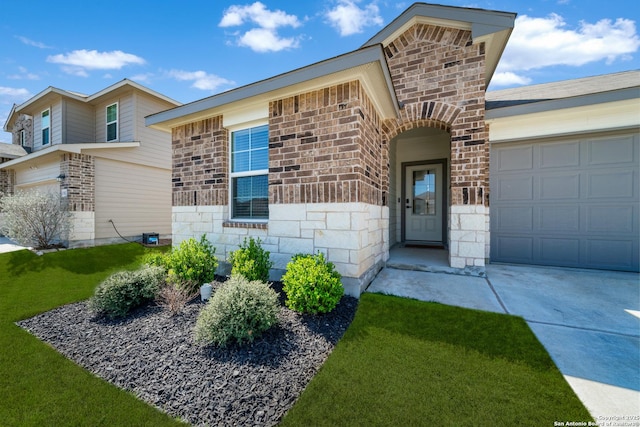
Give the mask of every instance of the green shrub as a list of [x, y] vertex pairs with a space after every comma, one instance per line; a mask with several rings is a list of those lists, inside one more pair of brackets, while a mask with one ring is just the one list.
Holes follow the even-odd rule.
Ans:
[[153, 266], [145, 266], [135, 271], [125, 271], [114, 273], [101, 283], [97, 287], [93, 296], [89, 301], [89, 305], [92, 311], [110, 318], [126, 317], [130, 310], [156, 297], [165, 280], [165, 272], [161, 267]]
[[276, 323], [279, 310], [278, 297], [276, 292], [265, 283], [258, 281], [249, 281], [241, 275], [234, 275], [217, 289], [199, 315], [195, 327], [195, 340], [200, 343], [206, 345], [212, 344], [224, 347], [230, 342], [234, 341], [240, 344], [247, 342], [251, 342]]
[[333, 310], [340, 300], [344, 292], [340, 275], [335, 269], [333, 263], [326, 261], [322, 252], [316, 255], [306, 254], [296, 254], [287, 265], [286, 272], [282, 277], [283, 289], [287, 297], [285, 303], [288, 308], [302, 313], [327, 313]]
[[189, 294], [197, 292], [202, 284], [213, 281], [218, 264], [218, 260], [215, 256], [215, 247], [207, 240], [204, 234], [199, 241], [192, 238], [182, 241], [178, 248], [173, 248], [171, 252], [164, 257], [150, 258], [151, 262], [164, 267], [168, 274], [168, 280], [180, 288], [185, 290]]
[[273, 264], [270, 260], [270, 252], [264, 250], [261, 246], [261, 240], [250, 237], [247, 241], [246, 237], [238, 250], [234, 251], [230, 254], [229, 260], [232, 266], [231, 275], [240, 274], [250, 281], [259, 280], [257, 281], [267, 282], [269, 277], [269, 271]]

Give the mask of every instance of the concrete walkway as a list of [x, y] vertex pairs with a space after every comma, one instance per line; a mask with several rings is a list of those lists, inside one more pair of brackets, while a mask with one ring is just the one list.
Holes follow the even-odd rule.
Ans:
[[486, 277], [478, 277], [387, 268], [383, 269], [368, 288], [366, 292], [378, 292], [463, 307], [522, 316], [549, 353], [568, 382], [596, 420], [604, 420], [600, 417], [640, 416], [640, 275], [633, 273], [505, 265], [489, 265], [486, 269]]
[[26, 249], [26, 248], [17, 244], [6, 237], [2, 236], [0, 236], [0, 253], [3, 253]]

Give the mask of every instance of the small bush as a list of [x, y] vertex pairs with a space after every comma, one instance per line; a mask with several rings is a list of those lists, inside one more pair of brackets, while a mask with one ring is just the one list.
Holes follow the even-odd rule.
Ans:
[[199, 241], [192, 238], [182, 241], [178, 248], [173, 248], [167, 255], [159, 254], [150, 254], [145, 260], [146, 263], [163, 267], [168, 275], [168, 280], [180, 288], [185, 290], [189, 294], [198, 292], [201, 285], [213, 281], [218, 264], [218, 260], [215, 256], [215, 247], [207, 240], [204, 234]]
[[333, 263], [327, 262], [323, 254], [319, 252], [317, 255], [305, 254], [295, 255], [287, 265], [286, 272], [282, 277], [283, 289], [287, 297], [285, 303], [288, 308], [299, 312], [316, 314], [321, 313], [327, 313], [333, 310], [340, 300], [344, 292], [340, 275], [335, 269]]
[[240, 274], [250, 281], [259, 280], [257, 281], [267, 282], [269, 277], [269, 271], [273, 264], [270, 260], [270, 252], [264, 250], [261, 246], [261, 240], [250, 237], [248, 241], [246, 237], [238, 250], [234, 251], [230, 254], [229, 260], [232, 266], [231, 275]]
[[162, 268], [154, 266], [146, 266], [134, 271], [124, 271], [115, 273], [98, 285], [93, 296], [89, 301], [89, 305], [92, 311], [110, 318], [124, 317], [134, 308], [156, 297], [165, 279], [165, 273]]
[[279, 310], [278, 297], [276, 292], [265, 283], [257, 281], [249, 281], [241, 275], [234, 275], [217, 289], [207, 304], [199, 314], [195, 328], [195, 340], [202, 344], [224, 346], [233, 341], [240, 343], [251, 342], [276, 323]]
[[165, 309], [169, 311], [171, 315], [175, 315], [181, 312], [184, 308], [186, 304], [197, 296], [198, 292], [190, 292], [186, 290], [187, 287], [177, 285], [173, 283], [167, 283], [161, 287], [156, 298], [156, 303]]
[[33, 246], [39, 249], [43, 249], [56, 246], [68, 240], [72, 227], [72, 215], [69, 211], [67, 201], [61, 197], [59, 193], [35, 191], [20, 191], [13, 195], [5, 195], [0, 198], [0, 210], [3, 214], [0, 233], [25, 246]]

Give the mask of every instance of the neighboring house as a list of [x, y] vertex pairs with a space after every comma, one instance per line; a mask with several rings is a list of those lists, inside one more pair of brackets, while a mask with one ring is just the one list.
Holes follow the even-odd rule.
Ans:
[[[515, 136], [496, 136], [502, 143], [493, 145], [485, 113], [485, 92], [514, 26], [515, 13], [416, 3], [356, 51], [150, 116], [145, 123], [152, 128], [173, 132], [173, 244], [205, 233], [217, 247], [217, 255], [224, 259], [248, 236], [260, 237], [275, 263], [274, 275], [282, 271], [294, 253], [323, 251], [341, 273], [347, 294], [359, 295], [388, 259], [390, 248], [396, 245], [424, 245], [448, 249], [450, 267], [469, 274], [481, 273], [494, 247], [490, 226], [490, 201], [495, 181], [490, 175], [490, 159], [500, 154], [501, 147], [518, 146]], [[502, 243], [495, 253], [508, 253], [509, 238], [499, 224], [492, 222]], [[633, 192], [637, 205], [637, 136], [631, 138], [635, 182]], [[520, 215], [498, 207], [498, 215]], [[519, 257], [519, 262], [539, 262], [538, 258]], [[632, 230], [638, 235], [637, 206]], [[497, 117], [492, 122], [500, 129], [502, 119]], [[637, 236], [632, 246], [637, 253]]]
[[[73, 230], [69, 240], [70, 247], [122, 241], [117, 232], [129, 239], [140, 239], [142, 233], [150, 232], [167, 236], [171, 234], [171, 137], [169, 133], [145, 127], [144, 116], [181, 105], [180, 104], [135, 82], [125, 79], [95, 94], [89, 96], [50, 87], [12, 110], [3, 129], [13, 134], [13, 145], [0, 144], [0, 193], [12, 194], [20, 190], [26, 191], [33, 190], [58, 192], [67, 199], [73, 218]], [[15, 152], [13, 156], [6, 156], [5, 151]], [[13, 148], [7, 151], [5, 145]]]

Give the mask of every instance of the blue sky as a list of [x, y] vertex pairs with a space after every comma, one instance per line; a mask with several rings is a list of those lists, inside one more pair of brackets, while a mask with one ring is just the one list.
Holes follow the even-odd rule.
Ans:
[[[127, 77], [182, 103], [189, 102], [260, 80], [357, 49], [407, 8], [413, 2], [363, 0], [247, 1], [191, 0], [169, 1], [64, 1], [53, 3], [36, 0], [28, 3], [13, 1], [4, 2], [0, 19], [0, 123], [3, 127], [13, 103], [20, 104], [50, 86], [75, 92], [93, 94]], [[515, 28], [489, 90], [597, 75], [640, 68], [640, 38], [637, 27], [640, 16], [640, 7], [627, 0], [530, 0], [526, 2], [501, 0], [440, 0], [437, 4], [513, 12], [518, 14]], [[0, 142], [10, 142], [10, 135], [0, 131]]]

